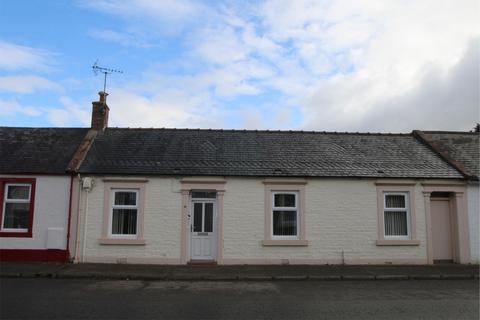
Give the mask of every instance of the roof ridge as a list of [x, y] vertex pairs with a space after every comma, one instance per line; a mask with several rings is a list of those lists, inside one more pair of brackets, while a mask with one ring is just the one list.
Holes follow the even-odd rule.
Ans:
[[87, 127], [24, 127], [6, 126], [0, 126], [0, 129], [81, 129], [88, 130], [91, 128]]
[[287, 129], [283, 130], [257, 129], [228, 129], [210, 128], [206, 129], [202, 128], [159, 128], [129, 127], [109, 127], [105, 130], [137, 130], [168, 131], [191, 131], [214, 132], [248, 132], [271, 133], [300, 133], [321, 134], [344, 135], [369, 135], [402, 136], [411, 136], [411, 133], [393, 133], [371, 132], [358, 132], [336, 131], [327, 131], [305, 130], [291, 130]]
[[480, 134], [479, 132], [467, 131], [443, 131], [439, 130], [429, 131], [425, 131], [421, 130], [423, 133], [428, 134], [465, 134], [478, 135]]

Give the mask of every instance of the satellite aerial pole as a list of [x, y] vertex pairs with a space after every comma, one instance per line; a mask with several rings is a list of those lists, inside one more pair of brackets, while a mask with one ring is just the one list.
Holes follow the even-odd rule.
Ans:
[[92, 67], [94, 73], [95, 73], [96, 76], [98, 73], [99, 72], [104, 74], [104, 85], [103, 92], [107, 93], [106, 92], [106, 87], [107, 75], [110, 74], [114, 73], [118, 73], [122, 74], [124, 72], [120, 70], [119, 70], [102, 67], [98, 66], [98, 58], [97, 60]]

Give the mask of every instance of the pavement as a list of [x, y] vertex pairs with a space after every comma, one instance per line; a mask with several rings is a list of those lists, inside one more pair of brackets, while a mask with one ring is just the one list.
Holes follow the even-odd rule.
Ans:
[[434, 265], [243, 265], [229, 266], [207, 265], [149, 265], [127, 264], [101, 264], [85, 263], [81, 264], [65, 263], [0, 262], [0, 278], [44, 278], [77, 279], [152, 280], [185, 280], [224, 281], [247, 280], [255, 281], [284, 280], [412, 280], [419, 279], [444, 280], [479, 279], [479, 265], [460, 265], [456, 264]]

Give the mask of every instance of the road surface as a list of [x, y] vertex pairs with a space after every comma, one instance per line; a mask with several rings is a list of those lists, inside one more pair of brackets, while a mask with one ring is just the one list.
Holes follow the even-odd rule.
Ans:
[[116, 281], [94, 280], [2, 278], [0, 282], [1, 307], [0, 319], [191, 319], [390, 319], [479, 319], [479, 289], [478, 280], [413, 280], [401, 281], [397, 280], [385, 281], [277, 281], [221, 282], [141, 281]]

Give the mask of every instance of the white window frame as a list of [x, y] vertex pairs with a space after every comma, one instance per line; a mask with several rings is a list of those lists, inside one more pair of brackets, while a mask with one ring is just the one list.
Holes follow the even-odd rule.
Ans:
[[[271, 239], [288, 240], [297, 240], [300, 238], [299, 211], [299, 191], [272, 191], [271, 200]], [[274, 211], [296, 211], [296, 236], [290, 236], [274, 235]], [[295, 207], [275, 207], [275, 194], [291, 194], [295, 195]]]
[[[139, 231], [139, 189], [128, 189], [122, 188], [124, 189], [111, 188], [111, 201], [109, 217], [109, 223], [108, 236], [112, 238], [119, 239], [117, 238], [124, 239], [137, 239]], [[113, 222], [113, 209], [136, 209], [136, 223], [135, 234], [112, 234]], [[115, 205], [115, 194], [118, 192], [134, 192], [136, 195], [136, 205]]]
[[[28, 203], [29, 205], [29, 209], [30, 211], [31, 201], [31, 195], [32, 185], [28, 183], [6, 183], [5, 186], [4, 193], [3, 198], [4, 196], [3, 202], [1, 228], [0, 230], [3, 232], [28, 232], [28, 227], [26, 228], [4, 228], [4, 224], [6, 213], [6, 208], [7, 202], [10, 203]], [[8, 199], [8, 190], [10, 186], [26, 186], [29, 188], [28, 199]]]
[[[411, 240], [411, 224], [410, 219], [411, 221], [410, 214], [411, 216], [410, 209], [410, 192], [392, 192], [384, 191], [383, 194], [383, 234], [385, 239], [392, 240]], [[404, 236], [386, 235], [385, 230], [385, 212], [391, 211], [406, 211], [407, 235]], [[399, 196], [404, 196], [405, 200], [405, 208], [387, 208], [386, 203], [386, 199], [388, 195]]]

